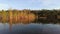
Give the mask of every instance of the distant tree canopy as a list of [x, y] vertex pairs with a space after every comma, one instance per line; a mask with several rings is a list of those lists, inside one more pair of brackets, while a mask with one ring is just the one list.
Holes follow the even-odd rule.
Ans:
[[[40, 21], [44, 22], [44, 20], [47, 21], [51, 21], [51, 22], [55, 21], [56, 23], [57, 19], [60, 19], [60, 18], [56, 18], [59, 17], [60, 17], [60, 10], [45, 10], [47, 9], [39, 10], [26, 10], [28, 9], [20, 10], [15, 9], [13, 10], [0, 10], [0, 22], [15, 22], [13, 23], [20, 22], [27, 22], [25, 23], [30, 22], [38, 21], [42, 22]], [[42, 17], [43, 18], [46, 17], [46, 19], [41, 19]], [[24, 18], [24, 19], [23, 20], [23, 18]], [[27, 18], [28, 18], [28, 19], [27, 20]], [[40, 18], [40, 17], [41, 17], [41, 18]]]

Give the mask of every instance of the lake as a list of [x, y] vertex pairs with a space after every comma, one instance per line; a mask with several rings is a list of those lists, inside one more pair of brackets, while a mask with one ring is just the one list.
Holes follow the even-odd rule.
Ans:
[[36, 23], [26, 24], [13, 24], [11, 25], [7, 23], [3, 24], [5, 23], [0, 23], [0, 34], [60, 34], [60, 24], [40, 24], [42, 23], [38, 24]]

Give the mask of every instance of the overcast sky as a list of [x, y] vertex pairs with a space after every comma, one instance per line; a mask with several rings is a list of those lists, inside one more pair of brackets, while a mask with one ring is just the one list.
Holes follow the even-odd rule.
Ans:
[[0, 0], [0, 9], [10, 9], [8, 8], [17, 9], [59, 9], [60, 7], [60, 0]]

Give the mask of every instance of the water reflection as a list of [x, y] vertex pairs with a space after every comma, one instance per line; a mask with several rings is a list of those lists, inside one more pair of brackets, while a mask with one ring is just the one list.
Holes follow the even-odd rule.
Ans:
[[60, 34], [60, 24], [44, 24], [40, 23], [40, 24], [35, 23], [25, 24], [20, 23], [16, 24], [12, 24], [4, 23], [6, 24], [0, 23], [0, 34]]

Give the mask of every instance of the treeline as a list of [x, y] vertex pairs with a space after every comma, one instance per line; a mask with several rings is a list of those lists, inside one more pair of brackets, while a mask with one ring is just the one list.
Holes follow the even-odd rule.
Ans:
[[[6, 23], [11, 22], [16, 23], [20, 22], [19, 23], [21, 22], [28, 23], [59, 23], [60, 21], [60, 10], [43, 10], [45, 9], [41, 10], [29, 10], [25, 9], [23, 10], [19, 10], [13, 9], [15, 10], [1, 10], [0, 13], [0, 22], [4, 23], [8, 22]], [[24, 16], [22, 19], [21, 16]], [[25, 18], [26, 16], [26, 20]], [[28, 17], [28, 15], [29, 15], [29, 16]], [[17, 16], [18, 16], [18, 17], [17, 18]]]
[[38, 18], [37, 22], [40, 23], [40, 22], [43, 23], [60, 23], [60, 10], [35, 10], [36, 12], [37, 15], [38, 13]]

